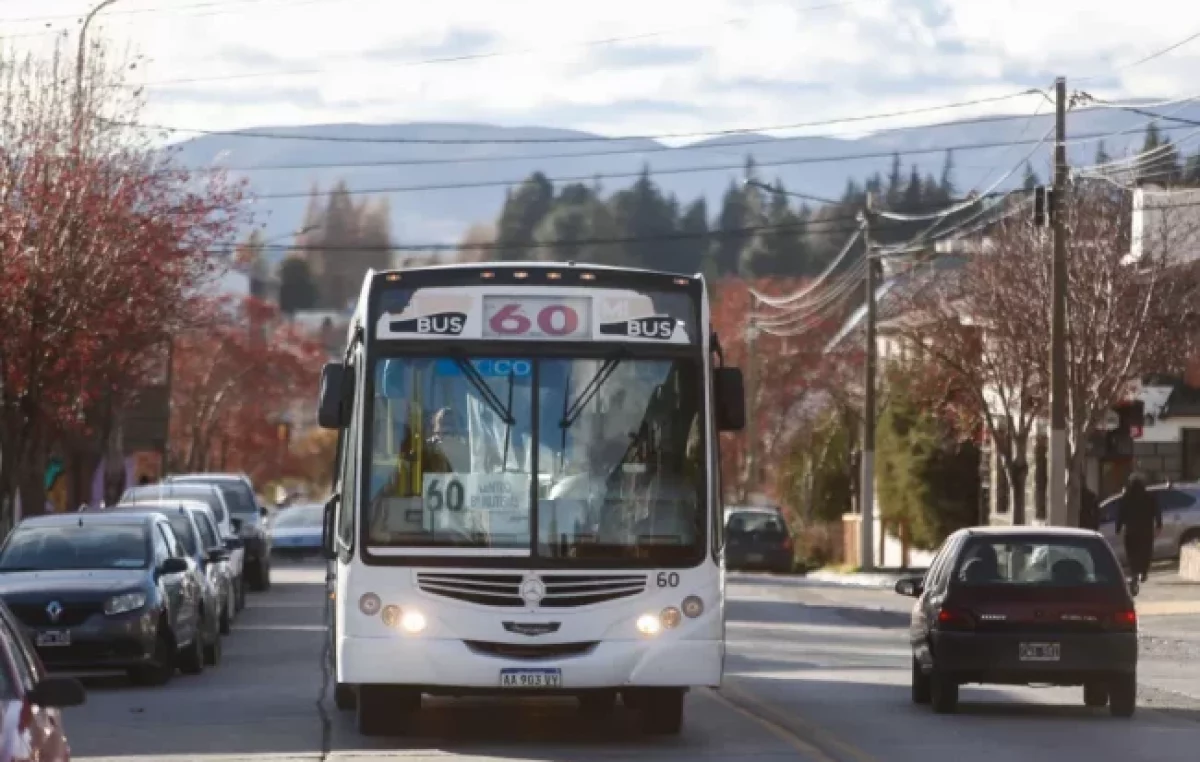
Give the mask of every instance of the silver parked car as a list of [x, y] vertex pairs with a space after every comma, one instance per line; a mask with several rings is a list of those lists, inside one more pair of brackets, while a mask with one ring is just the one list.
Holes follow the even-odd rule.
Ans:
[[[1200, 538], [1200, 483], [1165, 483], [1146, 487], [1148, 491], [1157, 501], [1163, 516], [1163, 530], [1156, 538], [1152, 557], [1154, 561], [1168, 560], [1180, 557], [1181, 546]], [[1100, 506], [1101, 516], [1100, 531], [1114, 548], [1122, 562], [1126, 563], [1123, 537], [1117, 537], [1115, 530], [1122, 495], [1118, 494], [1103, 501]]]

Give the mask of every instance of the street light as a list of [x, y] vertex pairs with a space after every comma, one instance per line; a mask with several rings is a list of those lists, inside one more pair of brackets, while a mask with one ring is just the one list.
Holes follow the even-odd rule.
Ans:
[[77, 134], [82, 121], [83, 103], [83, 78], [86, 53], [86, 36], [89, 25], [99, 12], [112, 5], [119, 0], [103, 0], [90, 11], [82, 23], [80, 34], [76, 66], [76, 85], [74, 103], [74, 112]]

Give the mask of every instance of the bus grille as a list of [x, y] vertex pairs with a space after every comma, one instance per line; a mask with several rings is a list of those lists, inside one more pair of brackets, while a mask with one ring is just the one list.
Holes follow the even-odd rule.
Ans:
[[520, 644], [477, 641], [463, 641], [474, 652], [481, 655], [495, 656], [513, 659], [549, 659], [583, 655], [589, 653], [597, 646], [598, 642], [588, 642], [545, 644]]
[[[592, 605], [639, 595], [646, 589], [646, 575], [592, 575], [552, 574], [539, 577], [545, 587], [545, 595], [536, 606], [543, 608], [571, 608]], [[483, 574], [417, 573], [418, 587], [425, 593], [486, 606], [520, 608], [529, 605], [520, 596], [524, 576], [511, 574]]]

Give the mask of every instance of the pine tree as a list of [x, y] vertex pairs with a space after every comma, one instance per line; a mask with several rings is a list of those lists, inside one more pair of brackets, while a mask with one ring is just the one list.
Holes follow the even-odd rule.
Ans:
[[290, 316], [299, 310], [310, 309], [317, 305], [318, 291], [306, 260], [296, 256], [289, 256], [280, 263], [279, 271], [280, 287], [279, 298], [281, 311]]
[[955, 195], [954, 174], [954, 161], [953, 150], [947, 150], [940, 181], [938, 186], [942, 202], [948, 202], [953, 199]]
[[533, 240], [534, 231], [545, 216], [550, 212], [554, 199], [554, 187], [542, 172], [535, 172], [511, 193], [507, 197], [497, 224], [498, 233], [496, 258], [505, 261], [515, 261], [530, 257], [529, 245]]
[[1098, 145], [1094, 161], [1095, 164], [1100, 165], [1106, 164], [1110, 162], [1111, 158], [1106, 149], [1105, 141], [1101, 140]]
[[1032, 165], [1031, 161], [1026, 161], [1023, 182], [1023, 188], [1027, 191], [1032, 191], [1041, 184], [1041, 180]]
[[888, 208], [897, 210], [901, 202], [903, 190], [902, 185], [903, 180], [902, 173], [902, 167], [899, 153], [894, 153], [893, 157], [891, 170], [889, 174], [886, 192], [886, 203]]

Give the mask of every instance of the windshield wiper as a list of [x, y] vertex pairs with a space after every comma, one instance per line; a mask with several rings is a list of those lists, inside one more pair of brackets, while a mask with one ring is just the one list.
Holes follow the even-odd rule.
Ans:
[[473, 387], [480, 395], [491, 411], [500, 418], [503, 423], [510, 427], [516, 423], [515, 418], [511, 415], [511, 410], [504, 405], [475, 366], [471, 363], [459, 352], [453, 352], [450, 356], [457, 366], [464, 374]]
[[576, 421], [590, 402], [627, 355], [626, 351], [622, 349], [615, 352], [607, 357], [595, 376], [587, 383], [577, 399], [564, 413], [558, 425], [565, 430], [571, 427]]

